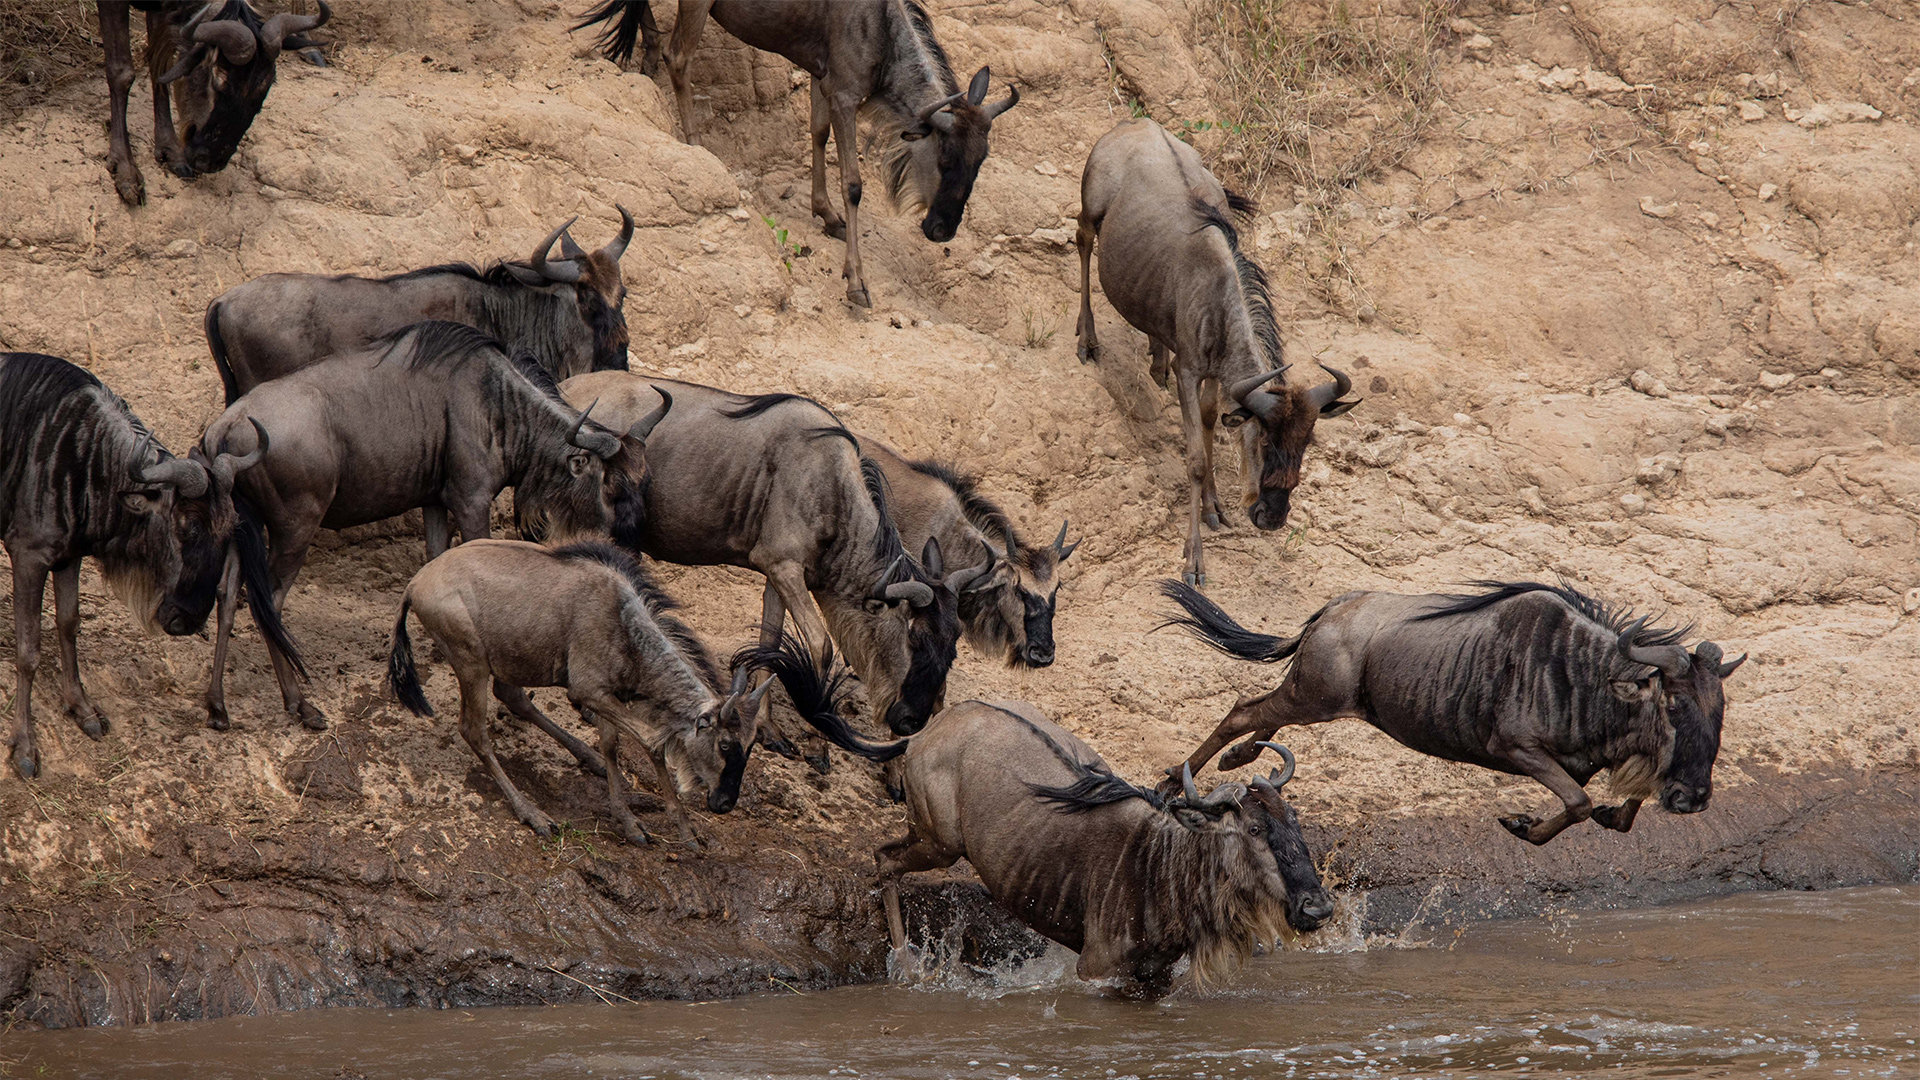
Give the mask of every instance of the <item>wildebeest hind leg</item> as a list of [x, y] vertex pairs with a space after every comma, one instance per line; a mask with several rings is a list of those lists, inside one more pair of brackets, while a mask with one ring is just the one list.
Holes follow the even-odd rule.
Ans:
[[461, 693], [460, 734], [479, 757], [518, 818], [544, 839], [550, 839], [554, 833], [551, 820], [528, 800], [511, 782], [497, 758], [490, 736], [487, 688], [488, 676], [483, 672], [457, 672]]
[[[1506, 759], [1525, 773], [1549, 788], [1563, 803], [1563, 811], [1547, 821], [1540, 821], [1529, 815], [1516, 815], [1499, 819], [1502, 826], [1515, 835], [1537, 846], [1545, 844], [1569, 825], [1588, 819], [1593, 811], [1591, 801], [1581, 786], [1573, 780], [1549, 754], [1537, 748], [1524, 747], [1506, 750]], [[1503, 748], [1495, 747], [1496, 754]]]
[[492, 682], [493, 695], [517, 718], [533, 725], [550, 735], [573, 755], [583, 769], [597, 776], [607, 776], [605, 759], [584, 742], [565, 730], [534, 705], [524, 689], [496, 678]]
[[[153, 151], [156, 161], [183, 179], [192, 179], [196, 174], [187, 161], [185, 151], [174, 125], [170, 104], [170, 87], [160, 82], [160, 78], [174, 62], [176, 51], [180, 45], [163, 11], [148, 11], [146, 15], [149, 73], [151, 82], [154, 125]], [[163, 47], [172, 42], [175, 48]]]
[[231, 637], [240, 589], [240, 564], [237, 546], [229, 546], [217, 599], [215, 644], [209, 683], [204, 699], [210, 729], [225, 731], [231, 726], [224, 698], [224, 677], [227, 653]]
[[897, 950], [905, 949], [907, 944], [898, 888], [900, 877], [906, 873], [943, 868], [955, 864], [959, 855], [950, 854], [920, 838], [910, 829], [904, 837], [877, 850], [875, 857], [876, 866], [882, 881], [883, 900], [887, 917], [892, 947]]
[[130, 5], [124, 0], [101, 0], [98, 6], [98, 18], [105, 55], [105, 65], [110, 91], [109, 170], [121, 201], [129, 205], [141, 205], [145, 203], [144, 180], [131, 152], [126, 118], [128, 94], [134, 78], [130, 39]]
[[53, 572], [56, 615], [56, 628], [59, 647], [63, 682], [62, 689], [66, 712], [87, 735], [95, 739], [101, 739], [111, 726], [108, 720], [89, 699], [80, 680], [77, 651], [77, 637], [79, 628], [78, 591], [80, 560], [76, 558], [65, 567]]
[[1182, 413], [1182, 425], [1186, 440], [1186, 460], [1190, 489], [1189, 527], [1185, 555], [1187, 565], [1183, 577], [1187, 584], [1203, 589], [1206, 581], [1201, 530], [1204, 503], [1210, 483], [1210, 455], [1207, 444], [1211, 433], [1202, 428], [1196, 381], [1183, 374], [1179, 374], [1177, 383]]
[[818, 79], [811, 81], [811, 100], [810, 134], [812, 143], [811, 212], [822, 220], [826, 235], [843, 241], [847, 236], [845, 221], [831, 204], [826, 185], [826, 146], [831, 130], [831, 116], [824, 92]]
[[38, 772], [37, 742], [31, 712], [32, 686], [39, 659], [41, 619], [48, 563], [31, 552], [9, 550], [12, 559], [14, 622], [16, 649], [16, 679], [15, 722], [10, 744], [10, 754], [14, 768], [22, 779], [32, 779]]
[[1609, 829], [1623, 833], [1629, 832], [1633, 824], [1643, 800], [1639, 799], [1627, 799], [1619, 806], [1596, 806], [1592, 812], [1592, 819], [1597, 823]]
[[1097, 234], [1097, 226], [1088, 220], [1083, 209], [1076, 232], [1076, 239], [1081, 269], [1081, 307], [1075, 335], [1079, 338], [1078, 355], [1082, 363], [1098, 363], [1101, 355], [1090, 298], [1090, 281], [1091, 261]]
[[699, 145], [694, 137], [691, 93], [687, 78], [687, 69], [694, 51], [703, 32], [713, 0], [681, 0], [668, 48], [666, 61], [681, 122], [683, 139], [690, 145]]

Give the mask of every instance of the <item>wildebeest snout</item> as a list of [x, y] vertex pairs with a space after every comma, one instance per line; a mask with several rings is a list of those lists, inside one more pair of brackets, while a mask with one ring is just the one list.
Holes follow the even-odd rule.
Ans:
[[170, 599], [165, 599], [156, 613], [156, 621], [166, 634], [177, 637], [196, 634], [205, 624], [212, 608], [211, 602], [197, 610], [192, 610]]
[[930, 717], [929, 712], [914, 707], [903, 700], [894, 702], [885, 712], [885, 721], [890, 731], [899, 736], [907, 736], [919, 732], [925, 725]]
[[1287, 911], [1287, 922], [1295, 931], [1310, 932], [1319, 928], [1334, 911], [1334, 900], [1324, 889], [1314, 889], [1290, 895]]
[[1662, 808], [1672, 814], [1688, 814], [1706, 810], [1711, 797], [1711, 788], [1695, 788], [1689, 785], [1676, 784], [1668, 787], [1662, 792], [1661, 801]]
[[1250, 522], [1263, 531], [1271, 531], [1284, 525], [1290, 510], [1290, 490], [1282, 488], [1263, 491], [1248, 510]]
[[930, 211], [923, 220], [921, 227], [924, 236], [930, 241], [937, 243], [949, 242], [956, 235], [960, 218], [959, 214], [944, 214], [937, 211]]
[[715, 814], [726, 814], [733, 809], [737, 801], [737, 792], [731, 792], [717, 789], [710, 792], [707, 799], [707, 806], [709, 811]]
[[1055, 660], [1055, 650], [1051, 642], [1042, 643], [1036, 642], [1030, 642], [1026, 648], [1024, 658], [1027, 665], [1033, 667], [1043, 667], [1050, 666]]

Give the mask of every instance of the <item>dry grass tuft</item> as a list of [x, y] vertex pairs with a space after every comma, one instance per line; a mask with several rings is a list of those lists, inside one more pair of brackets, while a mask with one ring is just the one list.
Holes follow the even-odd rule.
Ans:
[[94, 5], [76, 0], [0, 0], [0, 107], [13, 106], [42, 95], [65, 82], [98, 71], [102, 56], [97, 40], [98, 25]]

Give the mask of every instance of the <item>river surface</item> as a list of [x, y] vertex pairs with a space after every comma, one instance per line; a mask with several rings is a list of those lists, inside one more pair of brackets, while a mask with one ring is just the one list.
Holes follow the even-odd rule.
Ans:
[[1600, 1074], [1609, 1077], [1920, 1077], [1920, 885], [1803, 893], [1757, 893], [1670, 907], [1473, 923], [1424, 943], [1379, 939], [1337, 952], [1290, 951], [1256, 958], [1224, 992], [1144, 1003], [1110, 999], [1070, 979], [1072, 955], [1058, 949], [1014, 971], [978, 972], [954, 967], [920, 988], [870, 986], [804, 994], [779, 991], [728, 1001], [469, 1010], [342, 1009], [188, 1024], [13, 1034], [0, 1040], [0, 1076], [223, 1079], [268, 1077], [433, 1078], [1019, 1077], [1354, 1080], [1436, 1076]]

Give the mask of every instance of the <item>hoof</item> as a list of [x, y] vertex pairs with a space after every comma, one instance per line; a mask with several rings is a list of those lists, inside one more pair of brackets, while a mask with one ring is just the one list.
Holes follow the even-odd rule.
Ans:
[[815, 773], [823, 776], [831, 774], [831, 760], [827, 753], [823, 750], [818, 756], [807, 756], [803, 759]]
[[872, 305], [869, 291], [863, 287], [857, 288], [849, 287], [847, 294], [847, 299], [853, 305], [863, 308], [871, 309]]
[[550, 841], [555, 838], [555, 831], [550, 820], [543, 815], [523, 819], [524, 823], [543, 840]]
[[309, 703], [303, 702], [300, 707], [297, 719], [306, 729], [314, 731], [325, 731], [328, 727], [328, 721], [324, 714]]
[[1101, 359], [1101, 349], [1097, 344], [1090, 347], [1083, 344], [1077, 350], [1079, 359], [1083, 364], [1087, 363], [1098, 364]]
[[1188, 571], [1182, 573], [1182, 578], [1183, 582], [1197, 589], [1204, 589], [1207, 583], [1207, 579], [1205, 573], [1196, 573]]
[[644, 828], [630, 829], [622, 827], [621, 832], [622, 838], [628, 843], [634, 846], [643, 847], [651, 846], [653, 839]]
[[114, 172], [113, 177], [116, 190], [122, 202], [130, 206], [144, 205], [146, 201], [143, 178], [137, 169], [131, 169], [126, 173]]
[[1224, 772], [1240, 768], [1254, 761], [1260, 753], [1262, 748], [1250, 742], [1244, 742], [1232, 747], [1221, 755], [1217, 764], [1217, 769]]
[[1517, 837], [1531, 842], [1530, 833], [1532, 826], [1537, 822], [1531, 815], [1516, 815], [1499, 819], [1499, 823], [1508, 831]]
[[96, 712], [91, 715], [78, 721], [80, 729], [92, 739], [99, 740], [105, 737], [111, 727], [110, 721], [103, 715]]
[[885, 787], [886, 793], [890, 801], [895, 804], [904, 804], [906, 800], [906, 795], [903, 785], [888, 783]]
[[22, 752], [16, 747], [12, 755], [12, 766], [17, 775], [23, 780], [33, 780], [39, 772], [36, 754], [32, 751]]
[[924, 955], [917, 946], [907, 945], [890, 951], [887, 958], [888, 975], [892, 981], [904, 983], [915, 983], [923, 981], [928, 977]]
[[317, 46], [310, 46], [300, 50], [298, 54], [304, 61], [313, 66], [324, 68], [329, 66], [321, 49]]
[[771, 737], [762, 737], [762, 744], [766, 749], [789, 760], [801, 760], [801, 755], [791, 742], [783, 738]]
[[1222, 526], [1221, 519], [1219, 513], [1217, 511], [1206, 513], [1203, 517], [1204, 524], [1211, 530], [1218, 531]]
[[208, 707], [207, 727], [216, 731], [228, 731], [231, 726], [230, 716], [224, 708]]
[[843, 220], [834, 219], [823, 221], [823, 231], [831, 238], [844, 241], [846, 237], [846, 227]]

